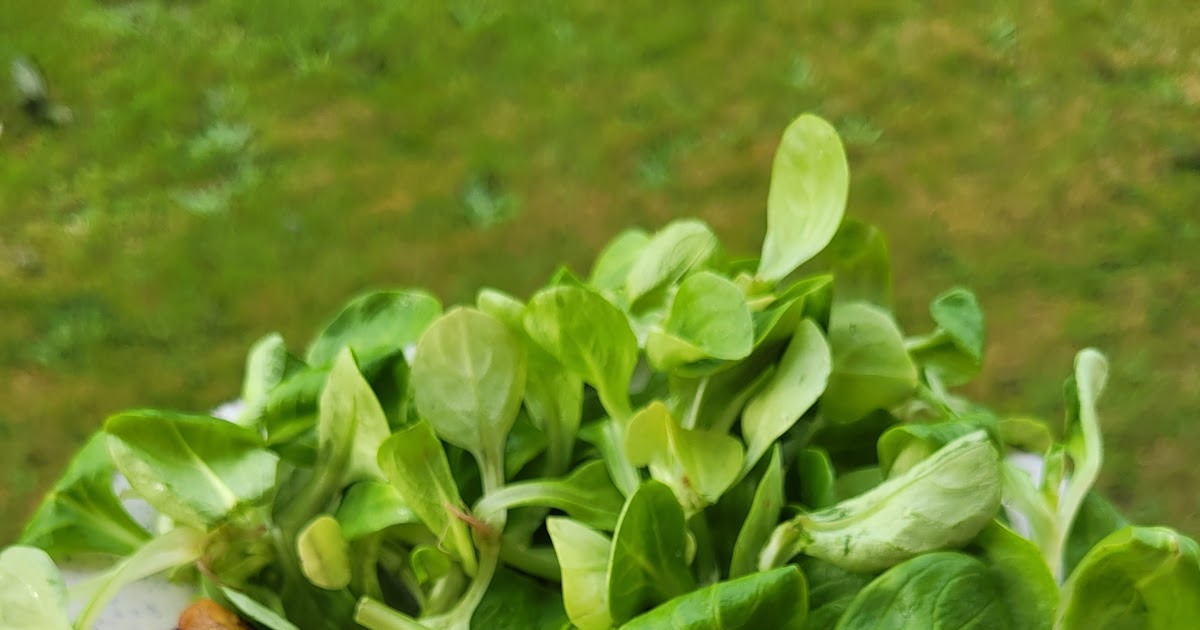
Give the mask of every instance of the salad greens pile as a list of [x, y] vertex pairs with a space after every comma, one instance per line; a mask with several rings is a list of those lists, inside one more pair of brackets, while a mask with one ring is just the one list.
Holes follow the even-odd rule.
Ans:
[[[474, 305], [447, 308], [421, 290], [381, 291], [353, 299], [298, 357], [278, 334], [260, 339], [249, 352], [237, 421], [155, 410], [119, 412], [77, 454], [15, 544], [0, 554], [0, 629], [85, 629], [123, 585], [163, 571], [268, 629], [617, 628], [966, 629], [1183, 628], [1200, 620], [1200, 547], [1169, 528], [1131, 526], [1093, 489], [1103, 457], [1097, 406], [1109, 367], [1094, 349], [1080, 352], [1065, 389], [1066, 417], [1060, 428], [1026, 416], [1002, 416], [951, 391], [978, 375], [985, 352], [984, 318], [975, 295], [960, 287], [936, 296], [917, 335], [903, 332], [890, 312], [892, 281], [885, 240], [876, 228], [844, 217], [849, 177], [844, 149], [832, 126], [808, 114], [788, 126], [774, 162], [765, 239], [759, 259], [731, 259], [707, 224], [680, 220], [652, 234], [634, 228], [619, 235], [602, 251], [586, 279], [562, 268], [528, 300], [485, 288]], [[114, 559], [109, 572], [67, 592], [55, 562], [82, 554]], [[148, 531], [132, 518], [112, 485], [117, 472], [160, 517]], [[1018, 465], [1029, 453], [1040, 457], [1036, 475]], [[84, 602], [75, 620], [67, 612], [71, 600]]]

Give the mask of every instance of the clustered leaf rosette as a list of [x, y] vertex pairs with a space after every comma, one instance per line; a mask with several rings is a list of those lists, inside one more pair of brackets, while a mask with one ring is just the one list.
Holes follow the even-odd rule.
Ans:
[[[678, 220], [653, 233], [631, 228], [604, 248], [586, 278], [563, 268], [526, 300], [486, 287], [473, 304], [446, 308], [428, 292], [410, 289], [369, 293], [350, 302], [298, 356], [274, 333], [254, 344], [247, 356], [241, 410], [234, 422], [150, 409], [117, 413], [81, 450], [35, 513], [17, 544], [0, 553], [0, 630], [86, 628], [124, 584], [166, 571], [261, 628], [281, 630], [520, 628], [646, 629], [1158, 629], [1192, 627], [1200, 617], [1200, 554], [1194, 541], [1168, 528], [1132, 526], [1093, 489], [1103, 458], [1097, 402], [1107, 381], [1108, 362], [1094, 349], [1080, 352], [1065, 390], [1066, 422], [1059, 428], [1029, 417], [1000, 415], [951, 391], [979, 374], [987, 343], [979, 300], [963, 287], [936, 296], [919, 334], [906, 334], [891, 312], [892, 278], [884, 236], [870, 225], [844, 217], [850, 175], [836, 130], [816, 116], [803, 115], [786, 129], [774, 163], [760, 258], [730, 259], [713, 230], [698, 220]], [[112, 558], [112, 569], [79, 589], [66, 590], [55, 562], [79, 553]], [[152, 532], [133, 520], [112, 488], [118, 471], [160, 517]], [[1036, 454], [1043, 473], [1033, 477], [1014, 462]]]

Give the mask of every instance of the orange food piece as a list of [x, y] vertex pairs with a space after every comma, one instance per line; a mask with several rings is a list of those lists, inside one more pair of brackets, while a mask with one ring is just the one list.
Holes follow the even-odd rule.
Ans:
[[179, 619], [177, 630], [252, 630], [237, 615], [210, 599], [202, 599], [197, 601], [184, 610]]

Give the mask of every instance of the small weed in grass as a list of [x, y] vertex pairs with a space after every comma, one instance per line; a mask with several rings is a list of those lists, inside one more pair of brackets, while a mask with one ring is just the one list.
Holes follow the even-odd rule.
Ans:
[[675, 164], [679, 156], [692, 148], [695, 144], [695, 140], [686, 136], [676, 136], [652, 143], [638, 154], [635, 164], [635, 172], [638, 183], [643, 186], [650, 189], [660, 189], [666, 187], [673, 180]]
[[498, 176], [490, 171], [473, 174], [462, 188], [461, 199], [461, 208], [468, 222], [473, 226], [479, 228], [488, 228], [502, 223], [515, 216], [520, 208], [516, 197], [502, 189]]
[[1004, 55], [1011, 54], [1015, 49], [1018, 41], [1016, 24], [1009, 17], [999, 17], [992, 22], [987, 31], [986, 40], [987, 45], [993, 52]]
[[883, 137], [883, 130], [878, 127], [868, 120], [853, 116], [849, 116], [841, 119], [838, 129], [847, 144], [852, 145], [866, 146], [873, 145]]
[[44, 317], [45, 324], [40, 336], [26, 349], [26, 357], [39, 364], [50, 367], [78, 367], [86, 350], [106, 343], [113, 335], [116, 319], [110, 308], [103, 300], [91, 295], [80, 295], [71, 298], [51, 309]]

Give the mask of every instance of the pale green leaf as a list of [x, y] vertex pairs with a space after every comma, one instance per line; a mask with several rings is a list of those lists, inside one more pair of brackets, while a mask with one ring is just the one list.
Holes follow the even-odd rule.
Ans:
[[71, 625], [68, 616], [68, 601], [67, 590], [57, 567], [49, 556], [42, 550], [27, 546], [11, 546], [0, 552], [0, 630], [71, 630]]
[[388, 480], [399, 492], [404, 502], [437, 538], [441, 546], [463, 563], [466, 571], [473, 575], [477, 567], [473, 542], [466, 525], [459, 515], [467, 513], [441, 443], [427, 422], [419, 421], [397, 431], [384, 442], [379, 452], [379, 464]]
[[608, 630], [613, 627], [613, 619], [609, 612], [607, 584], [608, 567], [612, 544], [606, 536], [570, 519], [559, 517], [551, 517], [546, 520], [546, 527], [558, 558], [562, 574], [562, 591], [564, 607], [571, 622], [581, 630]]
[[649, 466], [653, 477], [669, 486], [688, 515], [692, 514], [716, 502], [724, 491], [736, 481], [742, 466], [743, 450], [738, 440], [730, 435], [703, 429], [682, 429], [662, 402], [655, 401], [636, 414], [629, 424], [624, 443], [625, 454], [634, 466]]
[[704, 359], [715, 359], [727, 361], [741, 359], [749, 355], [754, 343], [754, 326], [749, 308], [741, 291], [734, 283], [712, 272], [702, 271], [688, 276], [680, 285], [660, 330], [652, 332], [647, 341], [647, 353], [652, 366], [661, 371], [670, 371], [682, 365]]
[[525, 384], [525, 355], [519, 339], [501, 322], [477, 309], [455, 308], [434, 322], [418, 342], [412, 366], [411, 376], [417, 409], [443, 440], [473, 453], [485, 465], [502, 466], [505, 440], [516, 419]]
[[326, 590], [339, 590], [349, 586], [351, 579], [350, 551], [348, 542], [342, 535], [338, 522], [332, 516], [320, 515], [299, 532], [297, 539], [297, 550], [302, 572], [313, 585]]
[[524, 327], [532, 339], [566, 368], [597, 389], [605, 408], [611, 416], [625, 422], [630, 415], [629, 386], [637, 360], [638, 348], [636, 339], [625, 315], [600, 295], [588, 289], [571, 286], [561, 286], [543, 290], [532, 297], [526, 308]]
[[323, 474], [338, 477], [338, 487], [362, 479], [384, 479], [377, 458], [379, 447], [390, 434], [387, 418], [372, 388], [359, 371], [353, 354], [348, 348], [338, 354], [321, 397], [317, 427], [318, 439], [318, 470]]
[[748, 472], [757, 462], [759, 458], [813, 406], [825, 390], [831, 374], [831, 359], [830, 348], [819, 328], [811, 320], [805, 319], [799, 324], [789, 345], [769, 381], [748, 403], [743, 413], [741, 423], [743, 437], [748, 445], [747, 455], [743, 465], [743, 472]]
[[833, 309], [828, 333], [833, 365], [826, 390], [821, 400], [820, 412], [835, 423], [849, 423], [860, 419], [877, 409], [886, 409], [903, 401], [912, 395], [918, 384], [916, 369], [905, 348], [903, 338], [895, 322], [886, 312], [865, 303], [838, 304]]
[[827, 561], [847, 570], [864, 572], [879, 571], [920, 554], [962, 546], [976, 536], [995, 516], [1000, 506], [1001, 474], [999, 454], [984, 431], [978, 431], [951, 442], [901, 475], [889, 479], [859, 495], [820, 511], [803, 513], [777, 527], [760, 561], [760, 568], [778, 566], [801, 552]]
[[794, 120], [786, 129], [775, 157], [768, 197], [768, 223], [757, 277], [773, 281], [781, 280], [825, 248], [835, 234], [844, 215], [849, 185], [849, 170], [844, 150], [836, 130], [828, 123], [815, 115], [805, 114]]
[[1127, 527], [1110, 535], [1095, 546], [1077, 566], [1064, 587], [1055, 627], [1062, 630], [1175, 630], [1193, 627], [1200, 616], [1200, 548], [1195, 541], [1171, 529], [1162, 527]]
[[599, 289], [616, 292], [623, 290], [630, 271], [652, 239], [648, 233], [640, 229], [629, 229], [618, 234], [599, 254], [594, 262], [589, 280], [590, 284]]
[[146, 410], [125, 412], [112, 417], [105, 423], [109, 452], [116, 467], [128, 480], [133, 489], [157, 511], [179, 522], [205, 529], [220, 522], [240, 506], [262, 504], [268, 501], [275, 488], [275, 476], [278, 456], [264, 447], [262, 439], [251, 430], [215, 418]]

